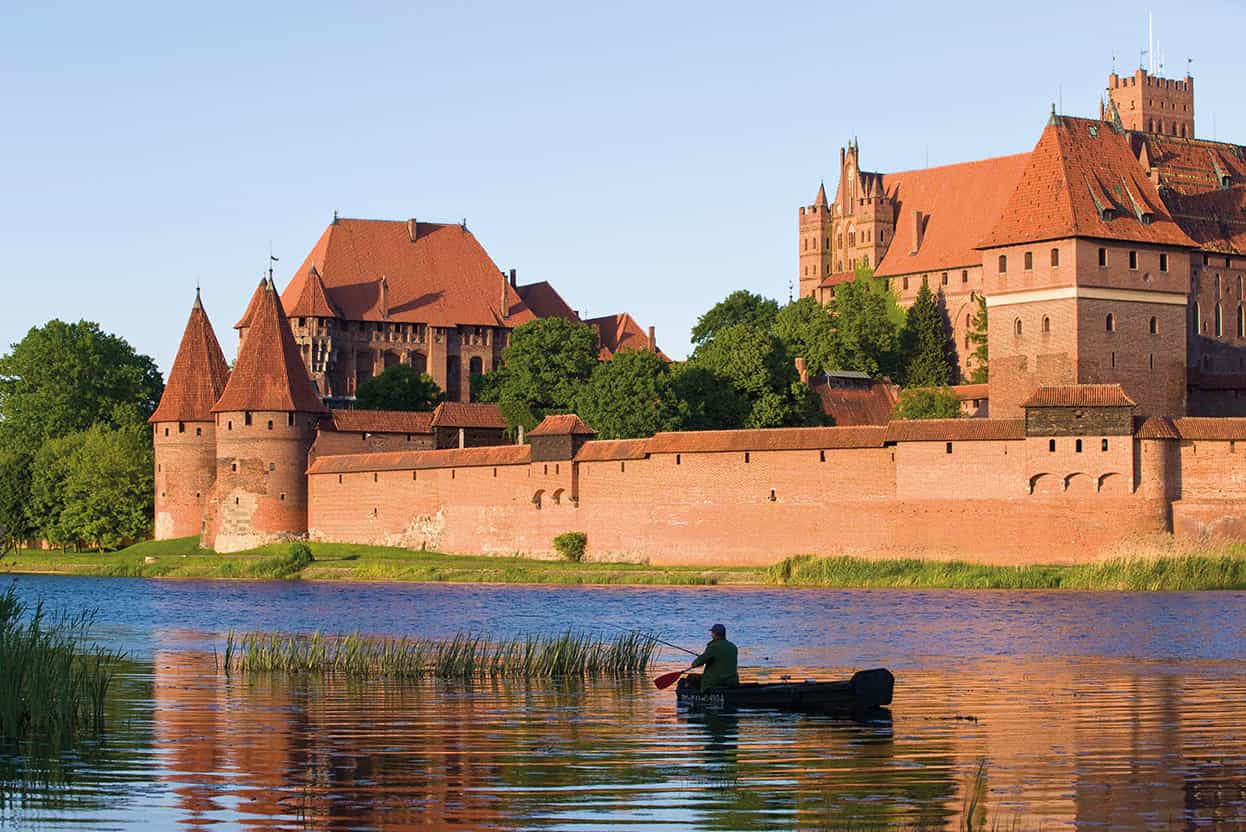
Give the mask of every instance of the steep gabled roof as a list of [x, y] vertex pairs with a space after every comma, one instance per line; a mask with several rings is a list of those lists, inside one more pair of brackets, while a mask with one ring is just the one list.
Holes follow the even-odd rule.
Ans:
[[432, 434], [433, 411], [353, 410], [345, 410], [335, 409], [330, 411], [329, 417], [321, 422], [322, 427], [341, 432], [393, 433]]
[[[979, 265], [982, 258], [976, 247], [997, 221], [1029, 158], [1028, 153], [884, 175], [882, 179], [887, 196], [897, 201], [895, 234], [876, 270], [878, 277]], [[921, 242], [917, 246], [915, 214], [919, 210], [923, 215]]]
[[[327, 227], [281, 296], [292, 308], [303, 293], [313, 266], [323, 282], [327, 297], [346, 320], [410, 322], [445, 327], [459, 325], [492, 326], [517, 326], [535, 317], [470, 231], [457, 224], [351, 219], [339, 219]], [[502, 315], [502, 292], [508, 294], [509, 315]]]
[[505, 429], [506, 423], [497, 404], [481, 403], [441, 402], [432, 412], [431, 427]]
[[596, 431], [584, 422], [575, 414], [559, 414], [546, 416], [539, 424], [528, 433], [529, 437], [568, 435], [595, 435]]
[[1040, 387], [1020, 406], [1025, 407], [1136, 407], [1136, 403], [1124, 390], [1120, 384], [1072, 384]]
[[228, 366], [197, 291], [195, 300], [160, 402], [149, 422], [196, 421], [212, 421], [211, 409], [225, 388], [229, 375]]
[[1158, 185], [1159, 193], [1175, 221], [1202, 249], [1226, 253], [1246, 254], [1246, 147], [1201, 139], [1175, 137], [1158, 134], [1131, 132], [1130, 137], [1135, 153]]
[[652, 347], [657, 354], [669, 362], [668, 357], [649, 342], [649, 336], [642, 326], [627, 312], [588, 319], [583, 321], [597, 329], [601, 346], [599, 358], [607, 360], [617, 353], [624, 350], [648, 350]]
[[316, 413], [328, 412], [316, 391], [301, 358], [275, 288], [265, 280], [261, 284], [254, 299], [248, 332], [240, 347], [234, 369], [219, 399], [211, 412], [240, 411], [290, 411]]
[[1029, 157], [1028, 162], [997, 223], [982, 240], [979, 247], [984, 248], [1071, 237], [1078, 237], [1192, 247], [1196, 244], [1175, 223], [1130, 146], [1129, 137], [1104, 121], [1053, 115]]
[[293, 306], [287, 314], [291, 317], [343, 318], [341, 314], [328, 296], [322, 279], [313, 266], [303, 285], [303, 289]]
[[571, 308], [549, 282], [541, 281], [531, 284], [518, 286], [516, 290], [529, 310], [538, 317], [556, 317], [575, 322], [581, 321], [578, 314]]

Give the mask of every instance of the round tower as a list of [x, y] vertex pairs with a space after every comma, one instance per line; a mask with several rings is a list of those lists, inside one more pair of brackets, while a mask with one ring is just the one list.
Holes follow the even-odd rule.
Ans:
[[211, 409], [223, 391], [229, 375], [228, 367], [197, 290], [195, 301], [160, 403], [148, 422], [152, 424], [155, 456], [154, 537], [159, 540], [202, 535], [205, 512], [216, 474], [215, 428]]
[[302, 538], [307, 533], [307, 462], [320, 417], [327, 412], [304, 366], [272, 280], [263, 280], [251, 303], [248, 331], [241, 344], [235, 366], [221, 396], [212, 409], [215, 422], [216, 447], [215, 454], [216, 479], [205, 544], [219, 552], [239, 551], [274, 541]]

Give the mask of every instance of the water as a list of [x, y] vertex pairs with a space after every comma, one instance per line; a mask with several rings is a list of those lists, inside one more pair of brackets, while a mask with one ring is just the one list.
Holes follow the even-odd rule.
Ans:
[[[106, 740], [42, 765], [9, 760], [0, 765], [0, 824], [25, 828], [403, 829], [450, 824], [463, 828], [622, 829], [960, 828], [976, 774], [987, 829], [1243, 829], [1246, 818], [1246, 594], [1121, 594], [530, 587], [224, 582], [22, 577], [18, 594], [56, 609], [98, 608], [100, 639], [127, 650], [135, 661], [119, 684]], [[215, 671], [213, 654], [227, 629], [344, 632], [438, 636], [466, 629], [500, 636], [573, 627], [610, 635], [607, 625], [656, 627], [668, 641], [700, 647], [710, 622], [726, 622], [748, 676], [841, 677], [860, 667], [886, 665], [898, 676], [891, 721], [861, 724], [811, 716], [752, 713], [709, 715], [685, 712], [644, 680], [621, 684], [352, 685], [340, 680], [226, 680]], [[658, 671], [683, 666], [685, 657], [666, 651]]]

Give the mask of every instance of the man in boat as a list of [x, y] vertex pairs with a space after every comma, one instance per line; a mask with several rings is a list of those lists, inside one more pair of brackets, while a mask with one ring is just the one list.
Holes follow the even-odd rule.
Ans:
[[707, 644], [705, 651], [694, 659], [690, 669], [704, 666], [704, 670], [701, 677], [700, 688], [703, 693], [717, 688], [738, 685], [739, 681], [737, 665], [738, 651], [736, 645], [726, 639], [726, 631], [723, 624], [715, 623], [710, 627], [711, 639]]

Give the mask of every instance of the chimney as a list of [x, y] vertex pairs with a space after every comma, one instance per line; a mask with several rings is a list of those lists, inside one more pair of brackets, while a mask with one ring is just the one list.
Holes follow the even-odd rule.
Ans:
[[412, 243], [416, 242], [418, 238], [418, 224], [416, 218], [412, 218], [407, 220], [407, 227], [409, 238]]
[[651, 324], [648, 329], [648, 346], [650, 351], [655, 353], [657, 352], [655, 336], [655, 327]]
[[913, 245], [909, 255], [914, 255], [918, 253], [923, 239], [923, 232], [925, 215], [920, 211], [915, 210], [914, 213]]
[[796, 357], [794, 362], [798, 373], [799, 379], [802, 384], [808, 384], [809, 380], [809, 376], [806, 359], [803, 357]]
[[466, 447], [465, 440], [465, 430], [462, 426], [458, 430], [458, 447], [461, 449]]
[[384, 274], [380, 280], [380, 310], [382, 318], [388, 320], [389, 316], [388, 281]]
[[509, 274], [509, 282], [512, 287], [517, 287], [517, 269], [511, 268]]

